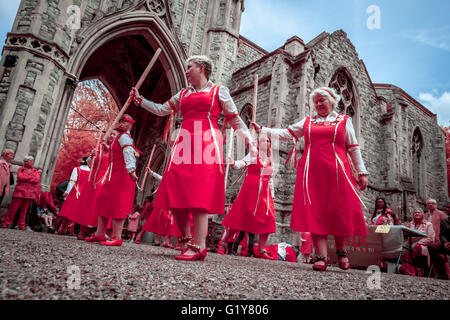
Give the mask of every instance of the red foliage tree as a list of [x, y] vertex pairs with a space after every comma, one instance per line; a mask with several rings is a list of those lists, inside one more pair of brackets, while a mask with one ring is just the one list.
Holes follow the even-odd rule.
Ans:
[[70, 178], [70, 175], [73, 168], [81, 165], [81, 158], [90, 154], [91, 150], [95, 147], [97, 140], [100, 136], [102, 131], [107, 129], [108, 123], [112, 123], [118, 112], [118, 108], [114, 100], [111, 95], [99, 80], [88, 80], [78, 84], [73, 97], [61, 145], [52, 179], [51, 189], [53, 192], [58, 184]]

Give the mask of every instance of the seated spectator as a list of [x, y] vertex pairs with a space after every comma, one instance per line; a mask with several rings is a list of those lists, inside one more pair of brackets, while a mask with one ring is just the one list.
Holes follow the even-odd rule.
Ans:
[[2, 224], [2, 227], [8, 227], [13, 222], [17, 212], [20, 211], [17, 225], [20, 230], [25, 230], [26, 226], [25, 220], [28, 209], [37, 196], [37, 187], [40, 183], [40, 176], [36, 168], [33, 167], [34, 159], [31, 155], [24, 158], [24, 165], [18, 169], [17, 184], [12, 197], [13, 198], [5, 218]]
[[[448, 257], [447, 257], [450, 253], [450, 217], [441, 220], [439, 237], [440, 241], [434, 243], [428, 247], [432, 263], [434, 267], [436, 277], [440, 279], [444, 279], [449, 280], [450, 276], [448, 261]], [[447, 213], [450, 212], [450, 203], [447, 206]]]
[[[410, 256], [409, 251], [405, 251], [402, 255], [402, 261], [406, 262], [400, 267], [400, 272], [411, 275], [415, 275], [415, 270], [413, 273], [414, 268], [411, 268], [411, 264], [413, 264], [413, 259], [422, 256], [427, 257], [428, 267], [430, 264], [430, 258], [428, 250], [428, 246], [434, 242], [435, 235], [433, 227], [431, 223], [425, 220], [423, 210], [417, 207], [413, 212], [413, 219], [410, 223], [406, 222], [402, 224], [410, 228], [415, 229], [427, 235], [427, 237], [422, 238], [413, 246], [412, 251], [412, 257]], [[405, 246], [409, 245], [405, 243]]]
[[380, 197], [376, 199], [375, 204], [375, 209], [373, 210], [371, 218], [369, 224], [372, 225], [397, 225], [399, 224], [399, 220], [397, 216], [393, 213], [385, 199]]
[[269, 247], [269, 254], [273, 260], [284, 261], [293, 262], [297, 262], [297, 257], [299, 253], [299, 251], [293, 246], [284, 242], [278, 244], [274, 244]]

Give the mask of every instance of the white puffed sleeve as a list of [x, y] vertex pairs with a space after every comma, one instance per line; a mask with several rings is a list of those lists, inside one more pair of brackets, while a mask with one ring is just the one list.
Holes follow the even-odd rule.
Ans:
[[141, 106], [142, 107], [146, 110], [153, 113], [158, 116], [165, 116], [170, 114], [172, 110], [176, 112], [179, 110], [180, 101], [181, 93], [183, 91], [179, 91], [177, 94], [172, 97], [166, 102], [163, 104], [159, 104], [151, 101], [144, 98], [143, 99]]
[[249, 144], [253, 142], [250, 132], [248, 128], [245, 124], [240, 117], [236, 106], [231, 96], [228, 88], [220, 85], [219, 90], [219, 102], [222, 108], [224, 115], [227, 119], [234, 130], [235, 130], [236, 134]]
[[367, 175], [368, 173], [365, 166], [361, 155], [361, 151], [357, 141], [351, 118], [349, 117], [346, 122], [345, 135], [345, 139], [347, 150], [352, 160], [353, 164], [354, 164], [359, 175]]
[[122, 148], [125, 164], [127, 172], [129, 173], [135, 170], [136, 168], [136, 162], [135, 151], [133, 147], [133, 140], [130, 135], [128, 131], [126, 134], [122, 134], [118, 140], [119, 143]]
[[77, 180], [78, 179], [77, 168], [74, 168], [72, 171], [70, 178], [70, 180], [66, 188], [66, 193], [69, 194]]

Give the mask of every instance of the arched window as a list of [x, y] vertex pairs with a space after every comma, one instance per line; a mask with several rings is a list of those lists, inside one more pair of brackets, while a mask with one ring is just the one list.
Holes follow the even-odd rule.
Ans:
[[357, 109], [357, 103], [356, 94], [354, 88], [353, 82], [350, 77], [347, 70], [344, 68], [339, 68], [335, 73], [330, 82], [329, 87], [333, 88], [340, 94], [342, 98], [337, 108], [336, 112], [343, 114], [347, 114], [353, 118]]
[[412, 160], [413, 178], [415, 186], [417, 191], [417, 195], [424, 197], [424, 176], [423, 172], [424, 164], [423, 158], [424, 160], [423, 150], [424, 146], [422, 133], [419, 128], [416, 128], [413, 134], [411, 144]]
[[240, 116], [241, 118], [246, 125], [248, 127], [249, 127], [252, 119], [252, 115], [253, 107], [251, 104], [247, 104], [241, 109]]

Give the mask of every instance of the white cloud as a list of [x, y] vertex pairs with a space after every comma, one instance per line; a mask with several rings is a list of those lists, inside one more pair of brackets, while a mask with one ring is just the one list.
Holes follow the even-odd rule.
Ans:
[[440, 97], [436, 90], [433, 90], [433, 92], [419, 93], [419, 101], [431, 111], [437, 115], [438, 124], [446, 126], [450, 126], [450, 92], [444, 91]]
[[438, 28], [433, 28], [410, 30], [405, 30], [400, 33], [400, 36], [422, 44], [426, 45], [446, 51], [450, 51], [450, 25], [446, 25]]

